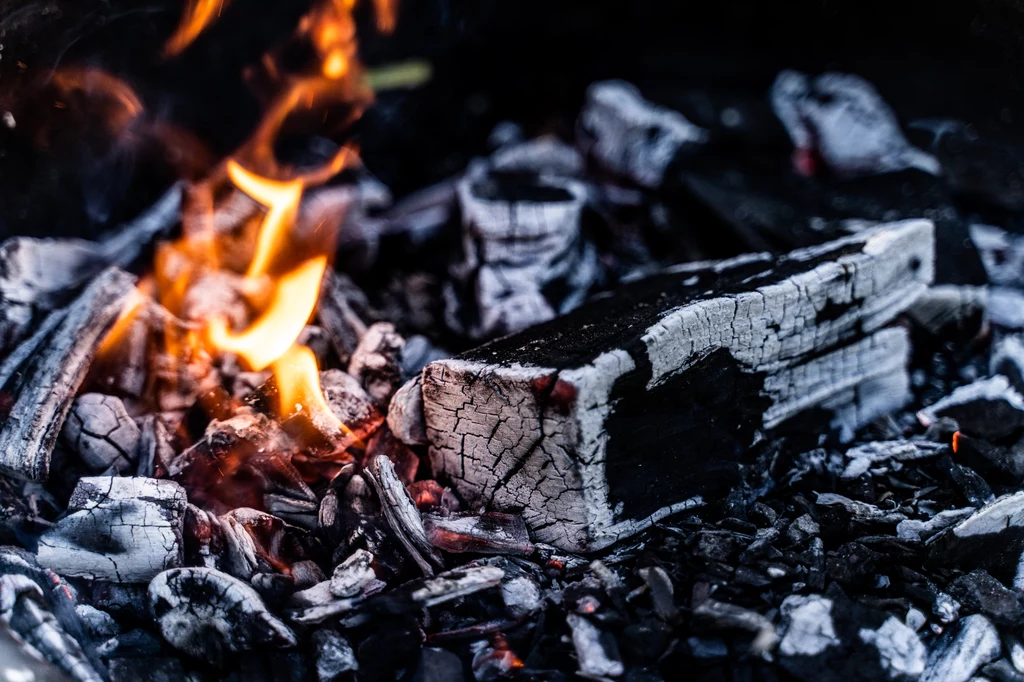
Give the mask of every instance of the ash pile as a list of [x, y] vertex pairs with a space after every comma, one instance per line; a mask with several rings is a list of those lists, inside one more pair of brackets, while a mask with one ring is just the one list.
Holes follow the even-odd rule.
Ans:
[[[15, 238], [0, 246], [3, 424], [0, 434], [0, 668], [9, 680], [285, 680], [706, 679], [998, 681], [1024, 679], [1024, 277], [1019, 217], [1024, 204], [1018, 152], [949, 122], [923, 122], [910, 135], [870, 84], [853, 75], [784, 72], [761, 101], [727, 105], [696, 122], [619, 81], [593, 84], [572, 139], [524, 139], [513, 124], [494, 131], [494, 152], [448, 182], [397, 201], [366, 172], [306, 194], [296, 216], [298, 230], [335, 220], [341, 243], [290, 361], [319, 380], [320, 402], [232, 357], [175, 362], [167, 338], [187, 338], [207, 310], [246, 314], [235, 279], [210, 276], [174, 311], [142, 285], [147, 245], [171, 239], [196, 190], [176, 185], [151, 210], [101, 242]], [[217, 231], [252, 235], [256, 203], [239, 193], [215, 205]], [[767, 128], [779, 144], [756, 146]]]

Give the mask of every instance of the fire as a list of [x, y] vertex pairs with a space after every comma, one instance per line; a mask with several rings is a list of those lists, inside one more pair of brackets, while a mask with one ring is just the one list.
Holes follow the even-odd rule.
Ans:
[[165, 44], [164, 51], [165, 56], [176, 56], [185, 50], [221, 13], [225, 0], [190, 0], [178, 28]]
[[334, 420], [339, 429], [342, 423], [334, 416], [319, 387], [319, 372], [315, 356], [308, 347], [293, 345], [278, 359], [273, 364], [279, 397], [279, 410], [282, 415], [289, 416], [305, 410], [319, 416], [328, 416]]

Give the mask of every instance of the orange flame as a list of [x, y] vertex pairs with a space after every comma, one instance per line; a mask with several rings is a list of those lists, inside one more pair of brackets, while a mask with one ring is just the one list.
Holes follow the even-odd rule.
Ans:
[[190, 0], [179, 25], [175, 31], [165, 44], [164, 49], [164, 56], [169, 57], [176, 56], [185, 50], [220, 14], [223, 9], [226, 0]]
[[319, 386], [319, 372], [315, 356], [311, 350], [305, 346], [293, 345], [278, 359], [272, 364], [278, 389], [280, 414], [289, 416], [305, 409], [319, 415], [328, 416], [334, 420], [337, 428], [341, 428], [341, 421], [334, 416]]

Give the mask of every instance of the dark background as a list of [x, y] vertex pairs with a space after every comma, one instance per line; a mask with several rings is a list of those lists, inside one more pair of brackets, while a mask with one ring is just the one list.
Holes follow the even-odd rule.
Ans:
[[[568, 136], [586, 85], [599, 78], [624, 77], [638, 84], [647, 95], [678, 106], [697, 120], [703, 104], [722, 98], [763, 103], [772, 79], [781, 68], [850, 70], [871, 79], [904, 120], [933, 117], [958, 119], [1014, 144], [1023, 142], [1024, 120], [1020, 86], [1024, 71], [1024, 4], [1005, 0], [879, 2], [721, 0], [713, 3], [640, 0], [625, 2], [506, 0], [406, 0], [399, 8], [398, 32], [388, 37], [374, 35], [367, 20], [361, 33], [364, 60], [371, 65], [409, 58], [429, 60], [435, 73], [429, 84], [414, 91], [385, 93], [356, 130], [367, 166], [400, 195], [458, 172], [474, 154], [482, 153], [495, 122], [519, 121], [529, 133], [554, 132]], [[142, 141], [106, 138], [90, 115], [55, 107], [45, 83], [55, 65], [99, 66], [124, 78], [144, 101], [148, 120], [171, 122], [196, 134], [217, 158], [244, 141], [259, 115], [259, 101], [240, 73], [288, 35], [309, 3], [298, 0], [232, 0], [212, 28], [178, 59], [162, 60], [160, 46], [176, 25], [182, 8], [179, 2], [67, 0], [28, 3], [21, 0], [0, 0], [0, 113], [11, 110], [18, 124], [13, 130], [0, 126], [0, 234], [94, 235], [134, 215], [153, 200], [174, 175], [162, 153]]]

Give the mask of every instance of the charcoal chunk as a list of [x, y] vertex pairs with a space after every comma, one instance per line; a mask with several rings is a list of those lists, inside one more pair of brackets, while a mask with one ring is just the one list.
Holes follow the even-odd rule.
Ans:
[[959, 601], [967, 613], [980, 613], [988, 617], [993, 623], [1011, 626], [1020, 625], [1024, 619], [1024, 594], [1008, 589], [986, 572], [981, 570], [976, 570], [954, 580], [949, 587], [949, 594]]

